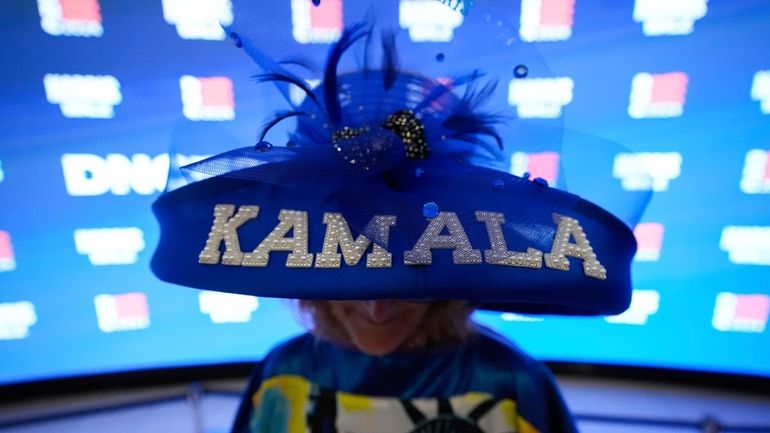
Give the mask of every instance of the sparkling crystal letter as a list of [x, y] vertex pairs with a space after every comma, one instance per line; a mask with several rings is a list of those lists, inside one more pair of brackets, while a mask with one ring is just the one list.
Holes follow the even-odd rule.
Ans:
[[477, 211], [476, 216], [477, 220], [485, 223], [490, 243], [491, 248], [484, 251], [484, 258], [487, 263], [491, 264], [533, 268], [541, 268], [543, 255], [542, 251], [532, 248], [528, 248], [526, 252], [517, 252], [509, 251], [501, 227], [506, 221], [502, 213], [482, 211]]
[[[577, 220], [566, 216], [560, 216], [556, 234], [553, 242], [552, 249], [550, 253], [545, 254], [545, 265], [550, 268], [559, 270], [568, 271], [570, 266], [567, 256], [582, 259], [584, 272], [587, 276], [603, 280], [607, 278], [605, 269], [598, 260], [582, 228]], [[574, 238], [575, 243], [570, 243], [570, 238]]]
[[[409, 265], [428, 265], [432, 263], [432, 249], [436, 248], [443, 249], [453, 249], [453, 263], [458, 264], [477, 264], [482, 262], [480, 250], [473, 249], [467, 236], [455, 212], [440, 212], [436, 217], [431, 219], [428, 225], [412, 249], [404, 252], [404, 264]], [[449, 235], [440, 235], [444, 228], [448, 231]]]
[[[290, 251], [286, 261], [286, 267], [312, 267], [313, 254], [308, 253], [308, 212], [282, 209], [278, 215], [279, 223], [272, 231], [256, 248], [253, 252], [244, 254], [242, 266], [266, 267], [268, 263], [270, 251]], [[292, 237], [285, 237], [290, 231], [294, 231]]]
[[220, 245], [224, 240], [225, 246], [225, 251], [222, 260], [222, 264], [240, 266], [244, 255], [240, 248], [239, 239], [237, 229], [246, 222], [257, 217], [259, 210], [259, 206], [252, 206], [248, 205], [240, 206], [234, 217], [235, 205], [225, 204], [217, 204], [214, 209], [214, 221], [210, 230], [204, 249], [200, 252], [198, 262], [202, 264], [218, 264], [221, 256], [220, 249]]
[[[361, 233], [354, 242], [348, 223], [340, 213], [325, 213], [323, 221], [327, 226], [322, 252], [316, 255], [315, 268], [341, 268], [341, 258], [344, 258], [346, 265], [355, 266], [361, 259], [372, 241]], [[367, 226], [367, 231], [374, 230], [379, 239], [383, 239], [386, 246], [390, 226], [395, 225], [395, 216], [381, 216], [375, 215]], [[373, 252], [368, 254], [366, 266], [370, 268], [385, 267], [391, 267], [391, 254], [381, 246], [375, 243], [373, 248]], [[338, 253], [338, 247], [342, 254]]]

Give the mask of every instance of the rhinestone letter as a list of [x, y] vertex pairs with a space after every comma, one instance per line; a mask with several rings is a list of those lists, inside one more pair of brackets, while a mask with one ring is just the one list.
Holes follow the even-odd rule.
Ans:
[[[282, 209], [278, 215], [279, 223], [273, 230], [256, 248], [253, 252], [244, 254], [242, 266], [266, 267], [268, 263], [270, 251], [290, 251], [286, 261], [286, 267], [312, 267], [313, 254], [308, 253], [308, 212]], [[290, 231], [294, 231], [292, 237], [285, 237]]]
[[392, 254], [386, 250], [388, 244], [390, 228], [396, 224], [397, 217], [392, 215], [375, 215], [363, 231], [371, 236], [375, 241], [372, 252], [367, 255], [367, 261], [366, 266], [369, 268], [383, 268], [392, 266]]
[[[583, 268], [585, 275], [594, 278], [603, 280], [607, 278], [605, 269], [598, 260], [582, 228], [577, 220], [569, 217], [556, 215], [560, 218], [558, 225], [557, 230], [550, 253], [545, 254], [545, 265], [550, 268], [559, 270], [568, 271], [570, 265], [566, 256], [578, 258], [583, 260]], [[574, 238], [575, 243], [570, 243], [570, 238]]]
[[[324, 213], [324, 222], [327, 226], [322, 252], [316, 255], [315, 268], [339, 268], [341, 263], [343, 257], [347, 266], [356, 266], [372, 241], [361, 233], [354, 242], [348, 223], [340, 213]], [[381, 246], [375, 243], [372, 253], [367, 255], [367, 268], [391, 267], [391, 254]], [[367, 226], [367, 232], [372, 226], [377, 230], [375, 234], [382, 238], [384, 228], [385, 246], [387, 242], [388, 232], [390, 226], [395, 224], [395, 216], [374, 216]], [[339, 247], [343, 254], [337, 253]]]
[[484, 251], [484, 258], [487, 263], [491, 264], [533, 268], [541, 268], [543, 255], [542, 251], [532, 248], [528, 248], [526, 252], [514, 252], [508, 250], [501, 226], [506, 222], [503, 213], [481, 211], [477, 211], [476, 216], [477, 220], [485, 223], [486, 226], [491, 248]]
[[237, 230], [242, 225], [249, 220], [256, 218], [259, 210], [259, 206], [252, 206], [248, 205], [240, 206], [234, 217], [235, 205], [225, 204], [217, 204], [214, 209], [214, 221], [211, 228], [204, 248], [199, 254], [198, 262], [201, 264], [218, 264], [221, 256], [220, 245], [224, 240], [225, 246], [225, 251], [221, 262], [226, 265], [240, 265], [244, 254], [241, 250]]
[[[482, 262], [480, 250], [473, 249], [467, 236], [455, 212], [440, 212], [436, 217], [431, 219], [428, 225], [412, 249], [404, 252], [404, 264], [409, 265], [430, 265], [432, 261], [432, 249], [436, 248], [443, 249], [453, 249], [453, 263], [458, 264], [477, 264]], [[449, 235], [440, 235], [444, 228], [448, 231]]]

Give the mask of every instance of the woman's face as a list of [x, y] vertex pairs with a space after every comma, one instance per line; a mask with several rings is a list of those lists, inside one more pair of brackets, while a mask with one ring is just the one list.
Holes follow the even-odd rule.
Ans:
[[373, 301], [330, 301], [332, 314], [336, 317], [346, 330], [354, 346], [359, 350], [370, 355], [383, 355], [398, 349], [417, 335], [421, 323], [429, 307], [429, 303], [414, 303], [398, 300], [377, 300]]

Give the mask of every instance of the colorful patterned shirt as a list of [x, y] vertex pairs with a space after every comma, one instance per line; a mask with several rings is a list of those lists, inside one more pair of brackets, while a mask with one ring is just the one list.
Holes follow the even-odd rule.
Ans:
[[382, 356], [371, 356], [321, 340], [309, 334], [297, 337], [273, 349], [255, 369], [248, 386], [233, 428], [234, 433], [532, 433], [573, 433], [577, 431], [552, 376], [544, 365], [525, 354], [509, 341], [485, 328], [480, 328], [479, 333], [469, 341], [458, 346], [402, 351]]

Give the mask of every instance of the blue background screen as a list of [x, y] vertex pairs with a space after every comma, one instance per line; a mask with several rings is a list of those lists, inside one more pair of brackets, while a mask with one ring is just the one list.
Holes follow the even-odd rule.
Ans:
[[[629, 191], [652, 191], [652, 200], [635, 232], [640, 248], [634, 263], [634, 298], [629, 312], [610, 318], [533, 317], [480, 311], [476, 319], [500, 331], [534, 355], [545, 360], [659, 367], [770, 376], [770, 282], [770, 53], [770, 5], [764, 0], [615, 1], [597, 0], [477, 0], [465, 17], [438, 0], [323, 0], [317, 8], [308, 0], [261, 1], [265, 19], [263, 28], [273, 54], [299, 54], [322, 60], [343, 26], [374, 12], [380, 24], [397, 27], [400, 56], [427, 75], [473, 68], [498, 71], [502, 97], [491, 102], [525, 120], [618, 143], [625, 150], [607, 156], [606, 178]], [[274, 88], [251, 81], [258, 68], [220, 29], [233, 15], [228, 0], [4, 0], [0, 13], [0, 154], [0, 384], [89, 374], [259, 359], [272, 345], [301, 331], [289, 301], [201, 292], [160, 282], [149, 272], [149, 263], [159, 232], [149, 206], [165, 186], [169, 163], [183, 164], [232, 148], [253, 145], [261, 122], [276, 110], [288, 108]], [[558, 184], [562, 167], [558, 149], [526, 149], [508, 144], [502, 168], [516, 174], [528, 172]], [[502, 35], [508, 40], [511, 56], [457, 56]], [[527, 77], [514, 76], [518, 53], [536, 52], [543, 63], [530, 63]], [[469, 28], [487, 19], [488, 32]]]

